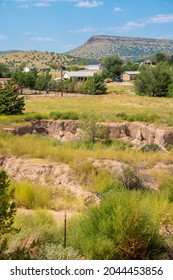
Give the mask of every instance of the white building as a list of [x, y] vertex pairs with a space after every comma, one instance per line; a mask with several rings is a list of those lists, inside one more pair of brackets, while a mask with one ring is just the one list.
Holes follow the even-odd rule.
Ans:
[[97, 72], [92, 71], [94, 72], [84, 71], [67, 71], [63, 76], [64, 79], [77, 78], [79, 80], [85, 80], [89, 77], [93, 77], [93, 75]]
[[86, 67], [85, 65], [85, 68], [86, 70], [97, 71], [101, 70], [102, 68], [102, 64], [100, 63], [94, 62], [89, 63]]
[[25, 66], [23, 70], [23, 72], [27, 73], [28, 72], [30, 71], [30, 68], [26, 66]]

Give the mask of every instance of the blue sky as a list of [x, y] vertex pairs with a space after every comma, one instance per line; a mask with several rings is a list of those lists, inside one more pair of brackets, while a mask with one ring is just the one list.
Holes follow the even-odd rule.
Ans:
[[0, 0], [0, 51], [5, 50], [31, 50], [50, 51], [62, 53], [79, 46], [86, 42], [92, 35], [105, 35], [126, 36], [150, 38], [169, 39], [173, 39], [173, 0]]

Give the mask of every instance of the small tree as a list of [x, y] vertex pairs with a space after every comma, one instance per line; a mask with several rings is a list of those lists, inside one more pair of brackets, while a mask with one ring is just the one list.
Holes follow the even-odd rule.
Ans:
[[7, 175], [6, 175], [5, 171], [1, 170], [0, 173], [0, 239], [4, 234], [11, 233], [16, 233], [18, 230], [13, 227], [14, 217], [16, 213], [16, 206], [13, 200], [13, 196], [14, 190], [10, 190], [10, 182]]
[[51, 75], [48, 73], [44, 73], [39, 75], [38, 76], [36, 82], [35, 89], [40, 90], [46, 90], [48, 86], [48, 84], [51, 79]]
[[103, 61], [104, 70], [103, 71], [103, 76], [106, 78], [114, 78], [115, 76], [119, 76], [122, 72], [123, 60], [117, 55], [113, 56], [111, 56], [107, 58], [106, 57]]
[[22, 114], [24, 109], [25, 104], [24, 101], [24, 97], [19, 97], [15, 90], [15, 86], [8, 83], [6, 83], [5, 88], [1, 88], [0, 86], [0, 115], [15, 115]]
[[84, 85], [84, 92], [90, 94], [94, 95], [105, 94], [107, 89], [104, 83], [104, 79], [103, 76], [96, 74], [94, 74], [94, 76], [87, 79]]
[[145, 66], [141, 67], [140, 73], [135, 81], [135, 90], [138, 95], [143, 95], [162, 97], [167, 96], [169, 87], [172, 81], [172, 70], [170, 66], [166, 63], [158, 63], [155, 67]]
[[108, 137], [108, 131], [107, 127], [98, 123], [97, 120], [96, 116], [92, 114], [90, 115], [85, 114], [83, 119], [80, 125], [81, 130], [82, 128], [84, 138], [92, 142], [96, 142], [98, 140], [103, 139], [107, 139]]

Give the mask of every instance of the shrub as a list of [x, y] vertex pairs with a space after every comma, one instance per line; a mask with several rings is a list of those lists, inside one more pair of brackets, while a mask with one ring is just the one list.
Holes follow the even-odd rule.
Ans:
[[137, 167], [138, 166], [132, 165], [128, 165], [130, 166], [122, 166], [122, 174], [118, 176], [118, 180], [121, 182], [124, 187], [125, 188], [129, 190], [138, 189], [142, 189], [144, 188], [141, 176], [140, 177], [139, 171]]
[[96, 140], [107, 139], [108, 137], [108, 131], [107, 127], [98, 123], [97, 120], [96, 116], [92, 114], [88, 115], [86, 113], [83, 117], [83, 120], [81, 121], [80, 128], [82, 129], [83, 133], [83, 137], [84, 137], [90, 141], [92, 142], [96, 142]]
[[78, 252], [76, 251], [71, 247], [63, 248], [63, 246], [62, 245], [50, 244], [45, 244], [47, 245], [43, 245], [39, 254], [38, 259], [43, 260], [74, 260], [79, 258]]
[[51, 196], [49, 188], [45, 186], [35, 185], [28, 181], [24, 181], [20, 183], [15, 182], [17, 183], [13, 184], [15, 185], [15, 197], [17, 201], [17, 203], [21, 206], [23, 206], [30, 209], [45, 208], [49, 208], [50, 206], [50, 200]]
[[141, 151], [146, 152], [157, 152], [161, 150], [161, 148], [156, 144], [148, 144], [144, 145], [142, 148], [141, 146]]
[[[85, 215], [77, 221], [70, 225], [69, 227], [67, 239], [81, 254], [86, 256], [89, 259], [113, 260], [120, 259], [124, 260], [127, 259], [135, 260], [140, 259], [157, 259], [164, 258], [166, 250], [165, 247], [165, 243], [159, 232], [159, 222], [150, 208], [152, 199], [147, 199], [140, 191], [129, 191], [125, 190], [123, 191], [116, 191], [114, 194], [108, 195], [106, 199], [98, 206], [92, 209]], [[156, 199], [156, 203], [159, 210], [159, 199], [154, 198], [153, 201]]]

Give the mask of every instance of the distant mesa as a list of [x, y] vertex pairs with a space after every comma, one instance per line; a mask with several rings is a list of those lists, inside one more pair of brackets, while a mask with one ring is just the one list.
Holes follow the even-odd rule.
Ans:
[[154, 39], [150, 38], [128, 37], [117, 36], [97, 35], [93, 35], [87, 42], [81, 46], [77, 48], [66, 53], [67, 54], [75, 57], [95, 58], [97, 59], [107, 57], [113, 55], [119, 55], [122, 59], [131, 60], [135, 60], [149, 56], [160, 52], [169, 54], [173, 54], [173, 40]]

